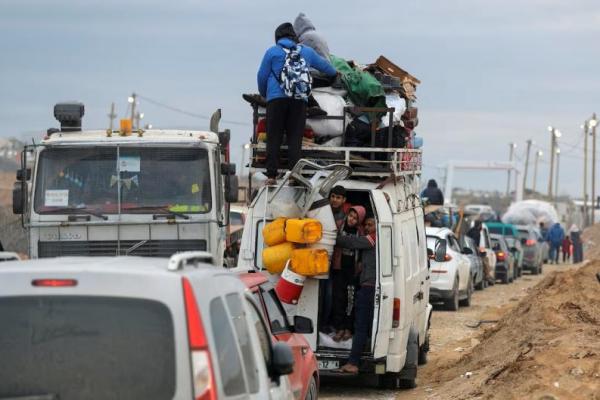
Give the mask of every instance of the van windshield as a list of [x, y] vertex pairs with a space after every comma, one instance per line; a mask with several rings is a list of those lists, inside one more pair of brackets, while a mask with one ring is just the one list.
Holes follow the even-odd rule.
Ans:
[[173, 398], [175, 391], [175, 349], [172, 317], [167, 307], [162, 303], [150, 300], [127, 298], [75, 296], [27, 296], [0, 298], [0, 352], [2, 359], [0, 366], [0, 398], [13, 398], [44, 394], [53, 395], [62, 400], [87, 399], [149, 399], [164, 400]]
[[121, 207], [121, 213], [146, 213], [154, 211], [166, 211], [186, 213], [205, 213], [211, 210], [211, 190], [208, 154], [207, 150], [199, 148], [153, 148], [119, 147], [47, 148], [40, 154], [37, 172], [34, 206], [35, 211], [40, 214], [75, 213], [81, 212], [88, 213], [114, 214], [119, 212], [119, 202]]

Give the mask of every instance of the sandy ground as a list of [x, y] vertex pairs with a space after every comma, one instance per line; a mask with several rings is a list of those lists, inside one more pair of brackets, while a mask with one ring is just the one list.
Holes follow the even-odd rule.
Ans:
[[[428, 364], [419, 369], [418, 386], [415, 390], [389, 391], [378, 389], [373, 382], [355, 378], [351, 380], [326, 380], [322, 383], [320, 399], [505, 399], [600, 399], [600, 285], [594, 274], [600, 271], [600, 261], [583, 266], [559, 265], [546, 265], [542, 276], [525, 275], [513, 284], [495, 286], [474, 294], [473, 306], [454, 312], [435, 309], [432, 319], [431, 338], [431, 350]], [[481, 324], [478, 328], [470, 328], [480, 320], [499, 321]]]

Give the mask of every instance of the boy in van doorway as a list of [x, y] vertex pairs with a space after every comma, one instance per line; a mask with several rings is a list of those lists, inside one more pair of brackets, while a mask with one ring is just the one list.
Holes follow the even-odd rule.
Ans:
[[374, 300], [377, 268], [376, 263], [376, 222], [374, 216], [369, 216], [365, 218], [364, 229], [364, 236], [350, 236], [338, 235], [336, 243], [339, 247], [361, 250], [361, 256], [360, 256], [362, 267], [359, 278], [359, 287], [355, 297], [355, 311], [354, 334], [350, 356], [347, 363], [340, 368], [340, 372], [348, 374], [357, 374], [359, 370], [359, 365], [361, 354], [367, 342], [369, 333], [372, 325], [374, 312]]
[[[336, 342], [349, 340], [352, 337], [353, 319], [348, 313], [348, 300], [349, 298], [348, 287], [354, 285], [358, 260], [358, 250], [351, 248], [344, 248], [336, 246], [334, 250], [333, 259], [332, 271], [331, 271], [333, 291], [332, 320], [333, 326], [336, 332], [333, 338]], [[366, 212], [365, 208], [361, 206], [353, 206], [349, 211], [347, 216], [340, 230], [340, 235], [358, 237], [362, 232], [361, 226], [365, 216]]]
[[339, 230], [343, 223], [346, 217], [346, 213], [344, 209], [346, 204], [346, 189], [340, 185], [335, 185], [331, 190], [329, 196], [329, 200], [330, 204], [336, 224]]

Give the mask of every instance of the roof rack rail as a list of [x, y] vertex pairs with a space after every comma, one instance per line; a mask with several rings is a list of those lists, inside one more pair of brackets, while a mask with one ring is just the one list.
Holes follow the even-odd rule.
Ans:
[[207, 263], [213, 263], [213, 256], [211, 253], [204, 251], [187, 251], [173, 254], [170, 258], [167, 269], [170, 271], [175, 271], [182, 270], [186, 265], [194, 263], [194, 267], [198, 268], [198, 263], [202, 262]]

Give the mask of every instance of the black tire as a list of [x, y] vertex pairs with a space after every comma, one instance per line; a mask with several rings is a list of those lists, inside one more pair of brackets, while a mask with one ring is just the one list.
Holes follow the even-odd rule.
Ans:
[[478, 283], [475, 286], [475, 290], [479, 290], [478, 291], [485, 289], [485, 279], [481, 278], [483, 279]]
[[429, 342], [429, 332], [428, 334], [427, 332], [425, 341], [422, 346], [421, 345], [419, 349], [418, 360], [418, 365], [423, 365], [427, 364], [428, 360]]
[[380, 375], [378, 375], [378, 386], [383, 389], [393, 390], [398, 388], [399, 386], [399, 374], [397, 373], [390, 372]]
[[510, 281], [508, 272], [506, 273], [502, 276], [501, 282], [504, 284], [508, 284]]
[[417, 379], [399, 379], [398, 388], [403, 389], [413, 389], [417, 387], [416, 380]]
[[445, 300], [445, 306], [447, 310], [452, 311], [457, 311], [459, 308], [459, 291], [458, 286], [459, 279], [457, 275], [454, 285], [452, 298]]
[[538, 275], [541, 271], [540, 272], [541, 266], [542, 265], [538, 265], [538, 266], [532, 268], [531, 270], [531, 274], [534, 275]]
[[318, 390], [315, 378], [313, 375], [311, 378], [305, 398], [305, 400], [314, 400], [318, 399]]
[[540, 264], [539, 267], [539, 273], [542, 274], [543, 270], [543, 264]]
[[474, 290], [473, 287], [473, 281], [471, 275], [469, 277], [467, 289], [467, 298], [460, 301], [460, 306], [469, 307], [471, 304], [472, 298], [472, 294]]

